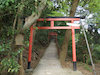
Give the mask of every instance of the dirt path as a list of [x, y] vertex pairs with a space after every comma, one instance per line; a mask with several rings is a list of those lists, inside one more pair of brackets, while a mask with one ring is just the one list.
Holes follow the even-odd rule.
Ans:
[[44, 55], [40, 61], [38, 65], [35, 70], [34, 70], [32, 75], [84, 75], [79, 71], [73, 71], [70, 69], [66, 69], [62, 68], [58, 59], [57, 52], [56, 44], [53, 42], [51, 42], [49, 46], [46, 50], [45, 54]]

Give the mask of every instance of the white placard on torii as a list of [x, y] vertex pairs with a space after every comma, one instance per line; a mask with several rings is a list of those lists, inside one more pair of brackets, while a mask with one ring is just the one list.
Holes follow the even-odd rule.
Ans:
[[67, 23], [67, 25], [72, 26], [78, 26], [79, 28], [80, 24], [72, 23]]

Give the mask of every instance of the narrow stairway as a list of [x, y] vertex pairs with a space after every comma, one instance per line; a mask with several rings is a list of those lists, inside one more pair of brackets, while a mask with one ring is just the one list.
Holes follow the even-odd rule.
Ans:
[[57, 55], [57, 51], [56, 44], [52, 41], [46, 50], [46, 52], [45, 52], [43, 57], [41, 59], [38, 65], [35, 70], [34, 70], [32, 75], [84, 75], [79, 71], [74, 71], [70, 69], [66, 69], [62, 68]]

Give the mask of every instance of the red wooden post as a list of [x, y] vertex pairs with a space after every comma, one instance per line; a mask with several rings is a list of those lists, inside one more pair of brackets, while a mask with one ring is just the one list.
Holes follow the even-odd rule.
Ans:
[[[72, 49], [73, 61], [73, 70], [76, 71], [77, 70], [76, 61], [76, 51], [75, 38], [75, 29], [73, 27], [73, 25], [71, 31], [72, 29]], [[73, 21], [72, 22], [73, 24]]]
[[30, 33], [29, 44], [29, 48], [28, 61], [28, 67], [26, 68], [30, 69], [31, 59], [32, 52], [32, 48], [33, 36], [33, 26], [31, 26], [30, 29]]
[[51, 27], [54, 27], [54, 21], [51, 21]]

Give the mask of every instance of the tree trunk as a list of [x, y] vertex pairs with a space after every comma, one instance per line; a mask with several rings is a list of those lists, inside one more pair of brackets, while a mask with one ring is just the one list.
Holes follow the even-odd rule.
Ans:
[[13, 30], [15, 30], [16, 23], [17, 19], [17, 14], [16, 14], [13, 24]]
[[21, 66], [19, 70], [18, 75], [25, 75], [23, 64], [23, 50], [20, 54], [19, 58], [19, 62], [20, 66]]
[[30, 28], [32, 24], [33, 25], [41, 15], [43, 10], [44, 10], [44, 9], [46, 5], [47, 0], [41, 0], [41, 1], [38, 7], [37, 8], [38, 13], [34, 13], [30, 15], [27, 19], [27, 21], [25, 21], [25, 23], [22, 29], [23, 32], [24, 30], [29, 28], [29, 26]]
[[36, 32], [36, 30], [33, 30], [33, 45], [34, 47], [34, 43]]
[[[24, 35], [20, 33], [18, 33], [15, 37], [15, 45], [20, 47], [18, 49], [23, 47], [24, 43], [23, 44], [24, 40]], [[18, 61], [20, 66], [21, 66], [19, 70], [18, 75], [26, 75], [24, 73], [23, 60], [23, 50], [19, 55]], [[19, 26], [22, 25], [22, 21], [19, 17], [18, 19], [19, 19], [18, 23], [19, 25], [17, 29], [20, 30], [21, 27]]]
[[[65, 35], [65, 37], [62, 45], [62, 49], [60, 53], [60, 61], [63, 67], [64, 67], [65, 63], [65, 61], [67, 54], [68, 48], [68, 44], [71, 34], [71, 30], [66, 30]], [[70, 12], [70, 16], [68, 17], [74, 17], [76, 11], [77, 5], [78, 7], [79, 0], [73, 0]]]
[[[18, 14], [22, 15], [20, 16], [18, 16], [17, 30], [18, 31], [20, 32], [17, 34], [16, 33], [15, 40], [15, 45], [17, 48], [18, 49], [22, 48], [24, 44], [23, 41], [24, 43], [24, 34], [21, 34], [23, 33], [19, 31], [22, 29], [23, 21], [21, 18], [23, 15], [23, 10], [20, 10], [20, 7], [18, 10]], [[20, 66], [20, 68], [18, 74], [19, 75], [25, 75], [23, 64], [23, 50], [18, 56], [18, 62]], [[22, 4], [24, 0], [21, 0]]]

